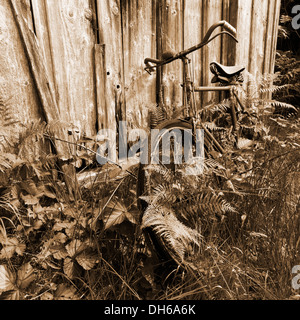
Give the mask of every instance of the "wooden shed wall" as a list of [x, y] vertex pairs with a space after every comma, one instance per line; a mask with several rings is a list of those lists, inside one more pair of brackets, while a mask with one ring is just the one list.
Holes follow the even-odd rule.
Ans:
[[[165, 67], [162, 73], [150, 76], [144, 70], [144, 57], [159, 57], [166, 50], [180, 51], [200, 42], [210, 25], [220, 20], [226, 20], [237, 28], [239, 41], [238, 46], [231, 40], [220, 38], [209, 44], [204, 50], [193, 53], [191, 57], [195, 68], [194, 78], [197, 85], [205, 85], [210, 82], [209, 63], [214, 60], [230, 65], [236, 64], [245, 65], [251, 74], [272, 73], [274, 68], [275, 54], [280, 6], [280, 0], [34, 0], [0, 0], [0, 94], [2, 100], [9, 100], [16, 117], [25, 122], [34, 119], [47, 118], [49, 110], [44, 105], [47, 98], [41, 98], [42, 82], [47, 86], [60, 120], [75, 124], [88, 135], [95, 135], [100, 128], [116, 129], [117, 120], [126, 120], [133, 126], [146, 128], [148, 110], [154, 107], [160, 98], [157, 90], [157, 83], [163, 83], [162, 99], [168, 107], [176, 107], [182, 104], [181, 87], [181, 66], [179, 61]], [[44, 67], [44, 78], [37, 80], [38, 75], [33, 77], [32, 62], [18, 24], [18, 18], [23, 20], [36, 44], [37, 52], [34, 59], [40, 59]], [[198, 97], [198, 101], [205, 104], [211, 96]], [[37, 82], [41, 84], [38, 91]]]

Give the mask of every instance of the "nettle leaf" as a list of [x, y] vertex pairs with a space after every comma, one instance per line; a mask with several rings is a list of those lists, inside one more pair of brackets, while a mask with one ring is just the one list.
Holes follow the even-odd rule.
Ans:
[[75, 220], [74, 222], [70, 223], [68, 228], [65, 229], [65, 231], [66, 235], [70, 238], [79, 237], [84, 233], [84, 230], [79, 226]]
[[91, 247], [88, 242], [82, 242], [78, 240], [73, 240], [65, 247], [66, 251], [69, 256], [64, 260], [64, 271], [69, 278], [73, 279], [77, 275], [79, 270], [78, 267], [81, 266], [85, 270], [91, 270], [99, 261], [98, 255], [96, 253]]
[[122, 204], [119, 202], [115, 203], [112, 203], [107, 206], [108, 209], [110, 209], [110, 210], [106, 210], [102, 218], [105, 225], [105, 230], [107, 230], [114, 226], [122, 224], [126, 219], [135, 224], [137, 223], [136, 216], [136, 212], [133, 210], [132, 212], [128, 211], [126, 207]]
[[15, 290], [16, 286], [16, 278], [14, 274], [5, 266], [1, 265], [0, 268], [0, 292], [5, 292], [13, 290]]

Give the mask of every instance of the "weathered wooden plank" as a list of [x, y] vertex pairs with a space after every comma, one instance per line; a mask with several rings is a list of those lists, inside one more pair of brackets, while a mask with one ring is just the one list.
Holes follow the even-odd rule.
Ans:
[[[162, 52], [173, 52], [177, 53], [183, 49], [183, 0], [163, 0], [161, 8], [162, 10]], [[163, 68], [163, 77], [162, 81], [163, 87], [164, 104], [170, 115], [171, 113], [183, 104], [183, 100], [181, 87], [182, 81], [182, 66], [181, 61], [176, 61], [164, 67]]]
[[51, 47], [52, 66], [54, 77], [54, 87], [57, 102], [62, 120], [75, 125], [83, 132], [90, 136], [96, 134], [96, 103], [94, 77], [94, 57], [93, 52], [95, 41], [95, 36], [92, 23], [93, 13], [89, 1], [83, 0], [49, 0], [45, 2], [46, 6], [48, 25], [47, 26]]
[[[236, 44], [233, 40], [226, 36], [223, 36], [221, 40], [221, 62], [222, 64], [230, 66], [235, 65], [236, 61]], [[222, 19], [223, 20], [228, 21], [233, 27], [237, 28], [238, 6], [238, 0], [223, 0]]]
[[[29, 119], [36, 120], [41, 118], [44, 116], [41, 112], [39, 98], [36, 92], [34, 82], [31, 76], [30, 68], [26, 56], [17, 27], [15, 23], [10, 4], [7, 0], [0, 0], [0, 98], [7, 106], [7, 110], [16, 121], [20, 121], [24, 125]], [[9, 123], [5, 121], [4, 114], [1, 114], [0, 121], [0, 125], [2, 128]]]
[[95, 70], [96, 86], [97, 106], [97, 110], [99, 130], [109, 128], [109, 113], [107, 112], [109, 103], [108, 99], [109, 97], [107, 93], [108, 88], [107, 87], [106, 61], [106, 54], [105, 45], [95, 44]]
[[269, 73], [274, 73], [276, 54], [276, 48], [278, 36], [278, 28], [280, 16], [281, 1], [279, 0], [274, 0], [274, 8], [273, 10], [275, 11], [273, 23], [272, 40], [272, 48], [270, 51], [270, 60]]
[[[214, 61], [221, 61], [221, 38], [219, 37], [209, 44], [203, 48], [203, 59], [202, 63], [203, 77], [203, 81], [204, 85], [208, 85], [211, 83], [212, 75], [210, 71], [210, 63]], [[222, 20], [222, 2], [215, 0], [204, 1], [203, 10], [203, 34], [204, 36], [210, 27], [210, 26], [219, 21]], [[206, 93], [203, 98], [203, 103], [204, 105], [209, 103], [213, 100], [215, 100], [217, 95], [214, 93]], [[214, 32], [221, 31], [219, 29]]]
[[122, 35], [121, 24], [121, 11], [120, 2], [117, 0], [99, 0], [97, 3], [99, 27], [99, 41], [101, 45], [105, 45], [105, 67], [104, 71], [106, 76], [106, 88], [107, 102], [106, 109], [108, 129], [117, 130], [116, 120], [125, 117], [125, 111], [124, 98], [123, 63]]
[[49, 82], [45, 71], [45, 67], [43, 63], [34, 34], [30, 30], [27, 25], [22, 15], [22, 11], [20, 6], [20, 2], [16, 0], [10, 0], [12, 11], [21, 36], [21, 41], [24, 47], [25, 51], [33, 77], [35, 83], [37, 87], [38, 92], [42, 105], [45, 117], [48, 122], [54, 120], [58, 119], [58, 110], [55, 102], [49, 90], [48, 84]]
[[32, 15], [31, 4], [30, 0], [20, 0], [20, 7], [22, 14], [23, 17], [29, 29], [33, 32], [34, 32], [33, 16]]
[[[59, 120], [59, 114], [57, 106], [49, 88], [49, 83], [46, 72], [46, 69], [43, 62], [43, 58], [40, 52], [35, 36], [29, 28], [22, 15], [22, 11], [20, 6], [20, 2], [16, 0], [10, 0], [10, 3], [14, 18], [19, 30], [21, 41], [24, 47], [31, 71], [39, 96], [43, 113], [47, 122], [55, 121]], [[76, 197], [78, 192], [77, 185], [78, 187], [74, 166], [62, 163], [61, 168], [64, 173], [64, 179], [69, 193], [71, 197]], [[70, 150], [69, 145], [59, 140], [55, 140], [54, 142], [56, 149], [61, 161], [68, 160], [70, 157]], [[61, 135], [55, 137], [64, 140], [66, 139], [66, 132], [60, 132]]]
[[253, 0], [252, 5], [252, 19], [251, 25], [249, 59], [248, 70], [257, 80], [262, 71], [263, 60], [264, 50], [264, 37], [265, 27], [263, 19], [264, 4], [267, 3], [260, 0]]
[[126, 108], [126, 117], [129, 125], [145, 129], [148, 125], [148, 111], [154, 109], [156, 105], [156, 79], [155, 74], [150, 75], [144, 71], [144, 59], [148, 57], [156, 58], [156, 2], [150, 1], [132, 0], [134, 1], [122, 1], [122, 23], [123, 41], [124, 77]]
[[55, 96], [54, 89], [55, 78], [54, 74], [52, 58], [51, 51], [51, 44], [49, 34], [48, 18], [47, 15], [46, 0], [31, 0], [32, 7], [32, 11], [34, 16], [35, 31], [37, 39], [42, 55], [44, 59], [44, 62], [49, 80], [49, 84], [54, 97]]
[[275, 15], [274, 1], [269, 1], [268, 4], [268, 8], [266, 14], [266, 21], [267, 25], [266, 26], [265, 39], [264, 58], [263, 69], [263, 73], [269, 73], [270, 63], [270, 59], [272, 47], [273, 27], [273, 26]]
[[[197, 0], [193, 0], [189, 1], [184, 1], [184, 49], [187, 49], [201, 42], [202, 40], [202, 2]], [[203, 57], [203, 50], [199, 50], [190, 55], [192, 66], [193, 73], [192, 76], [195, 86], [202, 86], [203, 84], [202, 64], [201, 64]], [[199, 110], [202, 106], [201, 94], [195, 94], [195, 102]]]
[[238, 4], [237, 31], [237, 37], [239, 40], [237, 47], [237, 51], [236, 64], [239, 65], [244, 66], [248, 69], [250, 42], [251, 18], [252, 6], [252, 0], [246, 0], [248, 1], [239, 0]]

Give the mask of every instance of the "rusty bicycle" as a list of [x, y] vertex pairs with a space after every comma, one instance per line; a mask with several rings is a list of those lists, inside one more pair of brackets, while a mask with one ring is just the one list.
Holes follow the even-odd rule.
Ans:
[[[180, 258], [172, 249], [162, 230], [144, 221], [150, 221], [158, 204], [157, 199], [162, 196], [162, 185], [166, 182], [168, 174], [181, 173], [193, 177], [193, 173], [187, 171], [192, 169], [200, 163], [202, 170], [201, 161], [205, 158], [212, 159], [217, 154], [225, 153], [224, 148], [214, 135], [203, 123], [199, 110], [204, 109], [195, 102], [195, 94], [201, 92], [226, 92], [230, 105], [229, 111], [231, 118], [232, 127], [237, 142], [239, 138], [237, 112], [246, 112], [236, 90], [243, 82], [243, 75], [244, 67], [234, 66], [225, 66], [216, 62], [210, 63], [210, 69], [214, 76], [211, 82], [216, 85], [197, 87], [192, 80], [192, 74], [191, 61], [188, 55], [204, 47], [218, 37], [224, 35], [229, 37], [238, 42], [236, 29], [226, 21], [219, 21], [210, 27], [201, 43], [179, 53], [165, 52], [160, 60], [152, 58], [145, 58], [146, 71], [150, 74], [168, 64], [178, 60], [182, 60], [183, 70], [183, 105], [180, 111], [180, 115], [174, 119], [165, 120], [163, 116], [164, 112], [163, 106], [159, 105], [157, 107], [162, 118], [157, 120], [149, 138], [152, 142], [148, 148], [148, 162], [139, 166], [137, 190], [139, 205], [142, 212], [141, 219], [148, 243], [152, 246], [160, 259], [165, 260], [171, 259], [181, 263], [186, 253], [186, 249], [182, 247]], [[160, 206], [159, 210], [162, 215], [169, 215], [168, 211], [163, 213]], [[218, 28], [223, 29], [214, 36], [214, 31]], [[190, 155], [194, 162], [187, 161]], [[166, 223], [172, 224], [172, 217]]]

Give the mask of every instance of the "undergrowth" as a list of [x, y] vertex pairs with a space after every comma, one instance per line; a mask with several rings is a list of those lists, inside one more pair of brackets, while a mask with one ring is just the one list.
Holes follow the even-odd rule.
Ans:
[[[25, 127], [17, 141], [5, 135], [0, 162], [0, 299], [49, 300], [92, 300], [191, 299], [208, 300], [225, 299], [286, 299], [299, 297], [299, 293], [291, 288], [292, 267], [300, 264], [299, 174], [299, 122], [296, 108], [289, 104], [258, 96], [268, 93], [262, 83], [254, 89], [259, 91], [259, 95], [251, 96], [246, 92], [243, 97], [248, 112], [239, 115], [241, 137], [238, 147], [234, 146], [226, 102], [205, 108], [203, 114], [207, 127], [214, 132], [221, 142], [228, 142], [226, 155], [216, 160], [207, 159], [203, 176], [195, 178], [178, 173], [158, 172], [165, 177], [165, 183], [157, 186], [155, 199], [147, 199], [150, 204], [143, 218], [138, 208], [136, 189], [138, 164], [133, 162], [123, 167], [115, 164], [93, 167], [97, 140], [85, 139], [76, 142], [76, 146], [68, 140], [62, 141], [77, 152], [67, 159], [48, 150], [53, 150], [57, 124], [34, 123]], [[151, 227], [164, 239], [166, 245], [174, 252], [175, 264], [159, 261], [146, 240], [142, 228]], [[60, 163], [75, 167], [74, 175], [69, 177], [78, 190], [71, 194]], [[287, 87], [281, 85], [271, 89], [276, 92]], [[289, 112], [277, 112], [280, 108]]]

